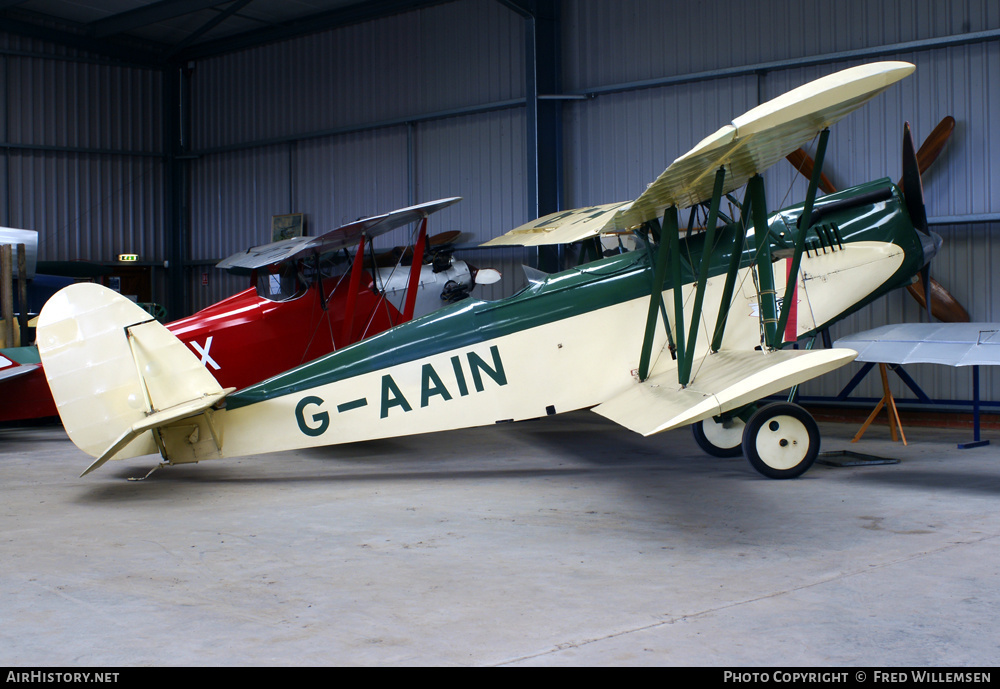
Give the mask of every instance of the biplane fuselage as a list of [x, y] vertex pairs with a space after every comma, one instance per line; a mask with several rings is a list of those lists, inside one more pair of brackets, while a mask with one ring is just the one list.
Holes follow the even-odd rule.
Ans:
[[[380, 269], [377, 281], [367, 269], [362, 271], [352, 299], [347, 295], [353, 284], [339, 276], [322, 279], [322, 294], [316, 281], [287, 298], [277, 299], [261, 296], [259, 289], [250, 288], [187, 317], [166, 325], [169, 331], [188, 344], [223, 387], [244, 388], [402, 323], [406, 320], [388, 292], [407, 288], [409, 267], [388, 279], [389, 270]], [[423, 315], [444, 305], [441, 295], [442, 280], [434, 281], [430, 266], [423, 266], [415, 313]], [[473, 287], [470, 269], [463, 261], [453, 261], [444, 275], [452, 278], [467, 290]]]
[[[227, 434], [223, 452], [231, 456], [296, 447], [333, 444], [527, 419], [598, 405], [634, 384], [652, 276], [650, 255], [636, 250], [554, 274], [507, 299], [491, 302], [469, 300], [400, 326], [228, 396], [223, 414], [225, 426], [255, 427], [253, 435]], [[886, 180], [825, 197], [816, 209], [837, 208], [808, 232], [798, 287], [797, 337], [806, 337], [891, 290], [910, 282], [924, 261], [923, 250], [897, 190]], [[726, 349], [752, 349], [760, 343], [760, 319], [753, 279], [754, 253], [746, 248], [740, 261], [740, 294], [731, 310], [725, 344]], [[772, 215], [770, 243], [777, 289], [781, 293], [785, 226], [794, 224], [801, 209], [792, 208]], [[166, 443], [171, 462], [177, 462], [184, 451], [195, 461], [223, 455], [209, 438], [193, 446], [177, 432], [177, 443]], [[698, 265], [704, 249], [704, 234], [682, 240], [682, 252], [688, 259], [683, 290], [691, 289], [695, 279], [689, 265]], [[670, 352], [662, 320], [652, 349], [659, 353], [652, 373], [670, 367]], [[711, 277], [723, 276], [730, 259], [726, 251], [711, 252]], [[724, 229], [718, 244], [728, 245], [739, 228], [734, 223]], [[664, 300], [670, 320], [673, 284], [663, 284]], [[888, 198], [871, 204], [863, 200], [882, 189]], [[715, 325], [710, 313], [703, 316], [706, 333]], [[707, 345], [696, 353], [696, 362], [707, 355]]]

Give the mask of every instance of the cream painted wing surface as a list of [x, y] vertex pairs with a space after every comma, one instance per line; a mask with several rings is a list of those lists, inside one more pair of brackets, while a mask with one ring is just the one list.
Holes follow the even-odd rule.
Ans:
[[552, 214], [522, 226], [488, 242], [487, 246], [514, 245], [530, 246], [573, 242], [603, 233], [626, 231], [659, 217], [667, 207], [685, 208], [709, 199], [713, 192], [716, 171], [723, 167], [727, 170], [723, 193], [728, 193], [744, 185], [754, 175], [766, 169], [809, 141], [820, 132], [914, 71], [914, 64], [889, 61], [849, 68], [807, 83], [751, 110], [702, 140], [690, 151], [676, 159], [635, 201], [584, 208]]
[[805, 84], [751, 110], [706, 138], [670, 165], [627, 210], [615, 217], [616, 228], [622, 230], [659, 217], [667, 207], [685, 208], [711, 198], [717, 169], [726, 167], [725, 194], [742, 186], [754, 175], [766, 169], [809, 141], [819, 132], [864, 104], [893, 84], [915, 71], [914, 65], [903, 62], [879, 62], [846, 69]]
[[851, 348], [858, 351], [858, 361], [895, 364], [928, 363], [953, 366], [1000, 365], [1000, 323], [912, 323], [885, 326], [838, 339], [834, 346]]
[[630, 206], [630, 202], [620, 202], [557, 212], [525, 224], [487, 242], [482, 246], [533, 246], [570, 243], [596, 236], [615, 224], [615, 216]]
[[835, 369], [855, 359], [856, 351], [849, 349], [838, 348], [821, 350], [782, 350], [765, 353], [758, 351], [720, 351], [705, 357], [691, 383], [684, 388], [677, 384], [676, 366], [659, 372], [645, 381], [632, 386], [624, 392], [593, 408], [595, 412], [638, 433], [647, 436], [709, 418], [740, 407]]
[[92, 456], [106, 458], [108, 448], [123, 449], [119, 457], [137, 456], [157, 452], [156, 440], [147, 429], [203, 412], [227, 393], [187, 347], [140, 307], [117, 293], [96, 284], [82, 283], [65, 287], [48, 300], [39, 316], [36, 337], [44, 372], [65, 429], [76, 446]]

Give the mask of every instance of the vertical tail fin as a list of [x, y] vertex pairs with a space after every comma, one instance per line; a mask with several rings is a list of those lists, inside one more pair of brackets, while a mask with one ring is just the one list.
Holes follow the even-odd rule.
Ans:
[[133, 302], [106, 288], [88, 282], [65, 287], [48, 301], [39, 316], [36, 336], [43, 368], [62, 421], [70, 438], [81, 450], [98, 459], [87, 471], [91, 471], [115, 455], [121, 458], [164, 452], [155, 428], [204, 412], [228, 394], [201, 364], [196, 356], [178, 339]]

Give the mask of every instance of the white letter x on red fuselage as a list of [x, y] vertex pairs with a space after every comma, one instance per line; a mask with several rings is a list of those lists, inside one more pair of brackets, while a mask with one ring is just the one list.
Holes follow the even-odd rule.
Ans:
[[193, 339], [190, 343], [194, 350], [201, 355], [201, 364], [211, 366], [212, 369], [216, 370], [220, 370], [221, 366], [208, 354], [213, 340], [213, 336], [209, 336], [206, 341], [204, 348], [199, 345]]

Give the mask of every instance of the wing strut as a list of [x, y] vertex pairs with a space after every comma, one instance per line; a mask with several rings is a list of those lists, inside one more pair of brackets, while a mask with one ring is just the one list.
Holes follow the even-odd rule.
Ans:
[[[679, 357], [678, 368], [678, 382], [685, 387], [689, 382], [701, 314], [709, 270], [711, 251], [714, 241], [720, 205], [726, 173], [724, 167], [720, 167], [717, 171], [707, 222], [698, 278], [687, 343], [682, 357]], [[681, 294], [680, 282], [675, 282], [675, 294]], [[678, 340], [682, 339], [680, 329], [678, 335]]]
[[770, 248], [766, 198], [763, 178], [758, 174], [749, 179], [747, 192], [750, 197], [750, 211], [754, 228], [755, 250], [757, 269], [757, 285], [759, 309], [763, 333], [762, 343], [769, 347], [774, 340], [777, 324], [777, 306]]
[[[668, 338], [670, 338], [670, 328], [663, 305], [662, 292], [666, 274], [668, 256], [672, 253], [670, 244], [667, 238], [671, 236], [676, 237], [678, 228], [676, 207], [671, 207], [665, 210], [664, 219], [664, 228], [658, 232], [659, 242], [656, 257], [645, 331], [640, 357], [638, 376], [640, 381], [644, 381], [648, 376], [651, 353], [658, 311], [662, 310], [667, 331]], [[658, 224], [656, 219], [647, 223], [652, 234]]]
[[416, 295], [419, 284], [424, 252], [426, 241], [426, 229], [427, 221], [426, 217], [421, 220], [418, 238], [413, 250], [410, 275], [407, 290], [403, 315], [403, 322], [411, 320], [414, 312]]
[[733, 294], [745, 243], [750, 225], [747, 221], [752, 200], [751, 194], [748, 190], [741, 206], [740, 217], [741, 221], [738, 227], [734, 228], [729, 264], [727, 268], [726, 280], [720, 302], [719, 312], [716, 322], [716, 326], [711, 345], [711, 350], [716, 353], [720, 349], [728, 319]]
[[366, 237], [363, 233], [359, 239], [358, 245], [351, 270], [352, 271], [348, 289], [347, 299], [347, 303], [345, 307], [345, 315], [342, 335], [342, 339], [346, 342], [350, 342], [353, 328], [355, 305], [358, 291], [360, 284], [361, 275], [364, 269], [364, 254]]
[[[674, 298], [675, 337], [676, 356], [678, 367], [678, 381], [683, 387], [689, 383], [710, 264], [710, 250], [714, 242], [726, 174], [724, 168], [718, 168], [706, 226], [704, 245], [696, 286], [696, 291], [689, 329], [685, 337], [681, 264], [679, 237], [678, 214], [676, 206], [665, 208], [663, 226], [660, 233], [647, 318], [638, 371], [639, 380], [645, 380], [648, 375], [652, 344], [658, 311], [662, 304], [662, 291], [669, 263], [670, 275]], [[735, 278], [735, 271], [729, 271], [733, 274], [727, 277], [727, 283]], [[738, 268], [739, 258], [738, 254], [736, 260]]]
[[813, 172], [809, 185], [803, 210], [800, 216], [795, 240], [793, 253], [780, 314], [776, 328], [769, 343], [772, 348], [780, 348], [789, 315], [794, 306], [794, 294], [798, 279], [798, 274], [806, 233], [811, 224], [811, 216], [821, 176], [821, 172], [830, 131], [827, 127], [820, 133]]

